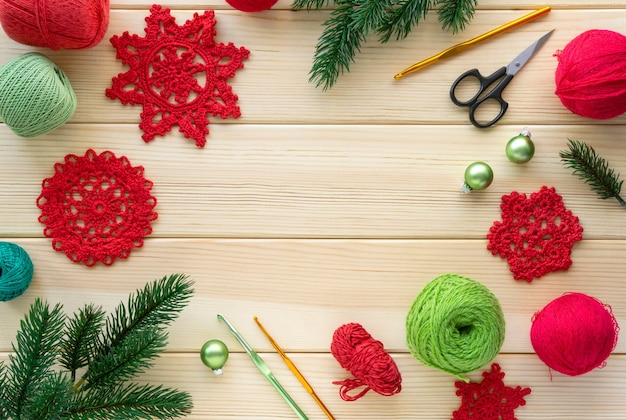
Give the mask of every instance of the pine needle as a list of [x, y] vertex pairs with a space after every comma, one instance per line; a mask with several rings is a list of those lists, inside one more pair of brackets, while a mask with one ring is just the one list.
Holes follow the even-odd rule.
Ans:
[[616, 174], [614, 170], [609, 168], [608, 162], [596, 153], [593, 147], [583, 142], [569, 139], [568, 144], [569, 151], [562, 151], [559, 153], [564, 166], [573, 170], [573, 174], [577, 176], [587, 184], [599, 195], [601, 199], [615, 198], [623, 207], [626, 203], [620, 196], [623, 180], [619, 180], [619, 173]]

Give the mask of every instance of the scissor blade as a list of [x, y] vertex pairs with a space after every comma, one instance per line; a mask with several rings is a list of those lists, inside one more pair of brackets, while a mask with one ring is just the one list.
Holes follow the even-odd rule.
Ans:
[[535, 54], [543, 45], [552, 34], [554, 31], [554, 29], [544, 35], [528, 47], [511, 62], [507, 66], [506, 73], [510, 75], [515, 75]]

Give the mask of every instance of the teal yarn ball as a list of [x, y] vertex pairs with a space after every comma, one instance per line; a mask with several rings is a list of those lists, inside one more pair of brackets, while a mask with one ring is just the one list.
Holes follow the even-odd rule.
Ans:
[[23, 137], [34, 137], [45, 134], [61, 126], [71, 118], [76, 110], [77, 100], [69, 80], [63, 71], [52, 61], [40, 53], [31, 52], [15, 58], [0, 67], [0, 119], [17, 135]]
[[423, 364], [452, 374], [467, 382], [466, 374], [482, 367], [494, 359], [501, 349], [505, 336], [505, 319], [498, 299], [487, 287], [472, 279], [454, 274], [445, 274], [437, 277], [428, 283], [418, 295], [408, 313], [406, 323], [407, 344], [412, 355]]
[[0, 242], [0, 300], [5, 302], [13, 299], [23, 294], [31, 283], [34, 269], [31, 259], [25, 250], [18, 245], [7, 242]]

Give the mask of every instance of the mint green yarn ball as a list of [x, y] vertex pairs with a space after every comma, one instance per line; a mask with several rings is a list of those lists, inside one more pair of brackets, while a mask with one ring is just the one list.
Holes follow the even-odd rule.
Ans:
[[69, 120], [75, 112], [77, 103], [75, 94], [65, 73], [52, 61], [41, 54], [32, 52], [15, 58], [0, 67], [0, 120], [6, 124], [14, 133], [22, 137], [34, 137], [45, 134], [59, 127]]
[[413, 303], [406, 318], [407, 345], [412, 355], [423, 364], [452, 374], [467, 382], [466, 374], [484, 366], [493, 360], [499, 352], [505, 337], [505, 319], [498, 299], [487, 287], [472, 279], [454, 274], [445, 274], [435, 278], [424, 287]]

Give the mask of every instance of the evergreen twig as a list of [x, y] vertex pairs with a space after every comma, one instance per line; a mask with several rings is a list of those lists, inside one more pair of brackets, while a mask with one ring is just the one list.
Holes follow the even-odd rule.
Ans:
[[[53, 378], [57, 375], [51, 369], [55, 362], [60, 341], [62, 337], [65, 317], [59, 304], [51, 307], [40, 299], [36, 299], [25, 318], [20, 323], [21, 328], [16, 337], [17, 345], [12, 345], [13, 353], [8, 356], [10, 361], [4, 383], [0, 385], [3, 389], [6, 408], [9, 418], [20, 419], [30, 419], [33, 412], [30, 408], [32, 403], [41, 399], [45, 389], [47, 384], [58, 382]], [[55, 397], [56, 392], [50, 396]]]
[[310, 10], [315, 10], [320, 9], [328, 5], [331, 0], [294, 0], [292, 7], [295, 10], [299, 10], [303, 9]]
[[350, 64], [355, 61], [355, 57], [369, 34], [374, 33], [378, 34], [380, 43], [386, 43], [392, 38], [399, 40], [407, 37], [413, 28], [426, 17], [428, 11], [436, 8], [443, 29], [450, 29], [455, 33], [464, 29], [473, 17], [478, 0], [294, 0], [292, 6], [294, 10], [316, 10], [325, 7], [331, 3], [335, 6], [327, 21], [323, 23], [324, 29], [317, 43], [309, 80], [325, 91], [334, 85], [341, 74], [350, 71]]
[[[88, 304], [67, 320], [59, 305], [52, 307], [39, 299], [35, 300], [21, 325], [7, 365], [0, 363], [0, 418], [12, 420], [87, 419], [170, 419], [188, 414], [192, 407], [191, 396], [185, 392], [153, 385], [139, 385], [129, 381], [149, 367], [166, 345], [167, 335], [163, 328], [172, 322], [187, 303], [193, 292], [192, 283], [183, 274], [175, 274], [148, 284], [130, 296], [126, 305], [120, 304], [106, 320], [104, 310]], [[86, 368], [83, 378], [75, 379], [80, 368]], [[54, 367], [57, 362], [62, 369]]]
[[593, 147], [583, 142], [569, 139], [567, 151], [560, 151], [560, 156], [564, 166], [573, 170], [573, 174], [577, 176], [587, 184], [599, 195], [601, 199], [615, 198], [623, 207], [626, 203], [620, 196], [623, 180], [619, 180], [619, 173], [615, 173], [614, 169], [610, 169], [607, 161], [596, 153]]
[[70, 318], [67, 326], [68, 332], [61, 345], [61, 357], [60, 361], [61, 365], [70, 372], [73, 382], [76, 378], [76, 373], [78, 369], [88, 365], [89, 361], [102, 326], [104, 318], [106, 314], [102, 308], [97, 308], [92, 304], [88, 304], [77, 312], [74, 317]]
[[344, 71], [349, 72], [351, 63], [354, 62], [354, 57], [357, 51], [360, 51], [360, 45], [366, 39], [362, 32], [350, 30], [352, 5], [348, 4], [346, 5], [340, 5], [334, 10], [331, 13], [330, 19], [324, 23], [325, 28], [316, 48], [314, 59], [315, 64], [311, 70], [309, 81], [313, 83], [324, 90], [331, 88], [339, 77]]
[[439, 0], [440, 5], [438, 11], [438, 19], [442, 24], [442, 28], [445, 30], [450, 30], [455, 34], [465, 29], [465, 25], [469, 24], [473, 17], [475, 9], [477, 5], [477, 0]]
[[394, 7], [389, 9], [388, 17], [383, 21], [378, 23], [378, 31], [381, 35], [380, 40], [381, 43], [387, 43], [394, 35], [396, 40], [404, 39], [409, 35], [414, 26], [417, 26], [422, 19], [425, 18], [428, 12], [437, 2], [437, 0], [401, 0], [399, 1], [393, 1]]
[[[147, 419], [169, 419], [181, 414], [180, 407], [192, 407], [190, 394], [172, 389], [147, 384], [141, 385], [133, 383], [128, 385], [111, 388], [104, 392], [89, 391], [83, 394], [75, 401], [70, 419], [75, 420], [85, 420], [118, 418]], [[185, 414], [190, 410], [184, 409]]]

